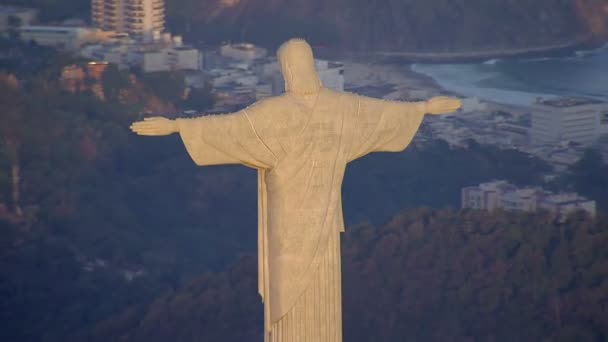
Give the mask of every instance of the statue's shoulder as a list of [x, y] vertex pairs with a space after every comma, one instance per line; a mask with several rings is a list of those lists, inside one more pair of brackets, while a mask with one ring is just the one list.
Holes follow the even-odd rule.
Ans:
[[332, 89], [326, 88], [324, 88], [325, 93], [329, 96], [340, 99], [346, 101], [352, 100], [356, 100], [357, 98], [361, 97], [360, 95], [346, 91], [340, 91]]
[[289, 104], [289, 99], [283, 95], [268, 97], [259, 100], [245, 108], [250, 109], [259, 110], [262, 112], [266, 112], [275, 108], [285, 106]]
[[282, 122], [289, 122], [292, 118], [294, 105], [293, 100], [283, 95], [278, 96], [268, 97], [257, 101], [244, 109], [246, 112], [250, 120], [255, 124], [261, 126], [266, 126], [278, 124]]

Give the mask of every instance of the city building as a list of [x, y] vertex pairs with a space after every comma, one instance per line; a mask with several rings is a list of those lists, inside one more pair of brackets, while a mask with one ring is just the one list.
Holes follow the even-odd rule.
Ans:
[[561, 98], [548, 100], [539, 99], [532, 108], [530, 136], [533, 143], [538, 144], [553, 144], [570, 141], [585, 145], [589, 145], [595, 143], [601, 134], [608, 134], [608, 103], [591, 99], [579, 98]]
[[82, 45], [102, 40], [108, 37], [104, 32], [96, 28], [84, 27], [62, 26], [45, 26], [23, 25], [18, 30], [20, 39], [27, 42], [34, 42], [38, 45], [63, 49], [74, 50], [80, 48]]
[[540, 200], [539, 207], [548, 211], [556, 213], [561, 216], [566, 216], [570, 213], [579, 210], [585, 211], [592, 216], [596, 216], [596, 205], [595, 201], [589, 200], [575, 193], [561, 193], [557, 194], [552, 194], [544, 197]]
[[244, 62], [251, 64], [254, 60], [258, 59], [263, 58], [267, 55], [267, 50], [248, 43], [241, 43], [237, 44], [225, 44], [220, 47], [219, 52], [220, 56], [231, 59]]
[[317, 72], [322, 83], [326, 87], [335, 90], [340, 91], [344, 91], [344, 64], [337, 62], [332, 62], [324, 60], [315, 60]]
[[503, 180], [482, 183], [476, 186], [465, 187], [461, 191], [461, 208], [468, 208], [492, 211], [498, 209], [517, 211], [534, 212], [540, 209], [547, 210], [563, 218], [574, 211], [581, 210], [586, 212], [592, 216], [596, 216], [596, 205], [594, 201], [585, 198], [576, 193], [553, 193], [538, 187], [531, 187], [519, 188]]
[[168, 33], [163, 34], [154, 34], [151, 40], [134, 40], [127, 37], [120, 41], [114, 41], [103, 44], [95, 44], [86, 46], [80, 49], [80, 55], [86, 58], [113, 63], [122, 69], [132, 67], [139, 67], [145, 72], [152, 72], [182, 70], [189, 70], [196, 71], [202, 69], [202, 55], [199, 50], [183, 44], [181, 36], [172, 36]]
[[38, 15], [38, 10], [30, 8], [26, 8], [9, 6], [0, 6], [0, 31], [5, 31], [14, 26], [33, 25], [37, 19]]
[[181, 46], [183, 47], [171, 47], [159, 49], [144, 49], [138, 53], [141, 62], [140, 65], [144, 72], [153, 72], [179, 70], [200, 70], [201, 66], [201, 55], [199, 50], [193, 48]]
[[161, 32], [165, 30], [165, 15], [164, 0], [91, 0], [91, 13], [92, 21], [95, 26], [107, 31], [124, 32], [128, 33], [134, 36], [148, 36], [153, 34], [153, 32]]
[[464, 187], [461, 192], [461, 200], [462, 208], [482, 209], [491, 211], [502, 207], [501, 199], [503, 194], [516, 189], [516, 187], [505, 181], [494, 181], [492, 182], [482, 183], [477, 186]]

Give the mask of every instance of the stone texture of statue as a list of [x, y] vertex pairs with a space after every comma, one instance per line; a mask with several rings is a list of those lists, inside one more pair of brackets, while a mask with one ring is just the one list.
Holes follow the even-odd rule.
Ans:
[[157, 117], [134, 123], [131, 128], [136, 134], [154, 136], [179, 133], [189, 154], [197, 165], [242, 164], [258, 170], [258, 219], [259, 291], [264, 302], [265, 342], [309, 341], [314, 342], [337, 342], [342, 340], [340, 241], [339, 235], [344, 229], [341, 199], [341, 186], [347, 163], [374, 151], [401, 151], [409, 144], [419, 127], [425, 114], [445, 114], [456, 110], [461, 106], [460, 100], [437, 96], [428, 101], [414, 102], [388, 101], [329, 90], [322, 85], [315, 70], [312, 50], [304, 40], [292, 39], [283, 44], [277, 53], [285, 83], [286, 92], [280, 96], [264, 99], [236, 113], [175, 120]]

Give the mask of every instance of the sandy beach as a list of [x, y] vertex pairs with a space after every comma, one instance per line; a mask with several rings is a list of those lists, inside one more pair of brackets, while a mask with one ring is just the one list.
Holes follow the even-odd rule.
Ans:
[[405, 64], [401, 65], [393, 64], [364, 62], [356, 61], [344, 61], [344, 67], [345, 71], [344, 76], [345, 83], [347, 88], [386, 85], [392, 85], [395, 90], [391, 93], [386, 95], [385, 98], [391, 99], [416, 97], [416, 95], [425, 97], [443, 94], [447, 94], [437, 82], [428, 76], [412, 71], [409, 65]]
[[[344, 71], [345, 86], [346, 90], [358, 93], [358, 90], [367, 87], [377, 87], [391, 85], [388, 90], [381, 94], [377, 93], [375, 97], [379, 95], [385, 99], [398, 100], [417, 100], [428, 99], [434, 96], [442, 95], [463, 98], [467, 98], [463, 94], [459, 94], [445, 89], [432, 78], [426, 75], [413, 71], [410, 64], [379, 63], [355, 61], [344, 61], [345, 73]], [[530, 107], [525, 107], [498, 103], [485, 99], [479, 99], [485, 104], [487, 112], [500, 111], [506, 111], [512, 113], [524, 113], [529, 112]]]

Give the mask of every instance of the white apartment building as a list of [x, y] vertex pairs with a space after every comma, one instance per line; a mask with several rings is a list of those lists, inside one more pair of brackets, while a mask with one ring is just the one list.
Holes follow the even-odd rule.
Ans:
[[519, 211], [534, 212], [540, 209], [544, 209], [557, 214], [563, 218], [569, 214], [577, 210], [581, 210], [585, 211], [592, 216], [596, 216], [596, 206], [595, 201], [589, 200], [575, 193], [561, 193], [555, 194], [537, 187], [533, 187], [519, 188], [503, 180], [482, 183], [476, 186], [465, 187], [461, 191], [461, 208], [468, 208], [493, 211], [491, 210], [502, 209], [512, 211]]
[[94, 25], [108, 31], [123, 32], [128, 33], [134, 36], [140, 36], [149, 35], [153, 32], [161, 32], [165, 30], [165, 15], [164, 0], [91, 0], [91, 11], [92, 21]]
[[70, 50], [77, 49], [84, 44], [92, 42], [101, 39], [100, 30], [94, 28], [82, 27], [58, 26], [34, 26], [27, 25], [19, 27], [19, 36], [21, 40], [28, 42], [34, 42], [38, 45]]
[[250, 64], [255, 60], [260, 58], [264, 58], [267, 54], [267, 49], [261, 48], [249, 43], [240, 43], [238, 44], [225, 44], [220, 47], [219, 52], [221, 56]]
[[202, 69], [202, 55], [199, 50], [183, 44], [181, 36], [172, 36], [169, 33], [161, 35], [155, 35], [154, 40], [146, 42], [129, 39], [102, 44], [88, 45], [79, 50], [81, 56], [100, 61], [105, 61], [118, 65], [118, 68], [139, 67], [145, 72], [152, 72], [182, 70], [198, 71]]
[[182, 46], [180, 47], [169, 47], [158, 49], [144, 49], [141, 51], [134, 53], [137, 55], [136, 60], [144, 72], [172, 71], [173, 70], [201, 70], [202, 56], [199, 50], [188, 47]]
[[482, 183], [477, 186], [464, 187], [461, 191], [461, 200], [462, 208], [494, 210], [502, 207], [501, 199], [503, 194], [516, 189], [516, 187], [505, 181], [494, 181], [492, 182]]
[[344, 91], [344, 66], [342, 63], [326, 61], [327, 60], [315, 60], [316, 69], [320, 79], [323, 85], [328, 88], [339, 91]]
[[577, 210], [582, 210], [587, 212], [592, 216], [596, 216], [596, 206], [595, 201], [589, 200], [574, 193], [560, 193], [558, 194], [552, 194], [542, 198], [539, 204], [540, 208], [565, 216]]
[[608, 103], [590, 99], [578, 98], [559, 98], [561, 99], [540, 100], [534, 105], [531, 117], [531, 122], [530, 137], [532, 142], [536, 144], [555, 144], [568, 141], [576, 142], [585, 145], [589, 145], [595, 143], [601, 134], [608, 134]]

